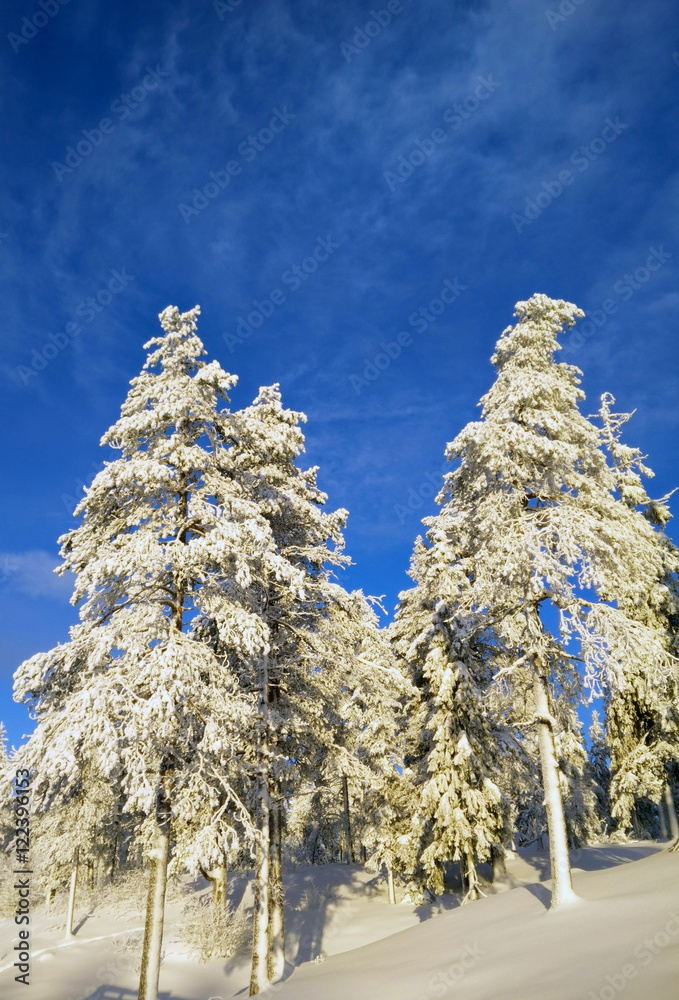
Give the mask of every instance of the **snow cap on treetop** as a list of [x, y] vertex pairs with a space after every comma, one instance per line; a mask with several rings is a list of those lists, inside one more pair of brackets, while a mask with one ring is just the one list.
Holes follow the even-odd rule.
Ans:
[[574, 304], [563, 300], [555, 300], [542, 293], [535, 293], [529, 300], [516, 302], [514, 315], [520, 318], [516, 325], [507, 327], [496, 344], [495, 352], [491, 360], [492, 364], [500, 369], [508, 359], [526, 350], [532, 353], [545, 354], [549, 360], [561, 346], [557, 340], [558, 333], [574, 324], [577, 318], [583, 318], [585, 313]]

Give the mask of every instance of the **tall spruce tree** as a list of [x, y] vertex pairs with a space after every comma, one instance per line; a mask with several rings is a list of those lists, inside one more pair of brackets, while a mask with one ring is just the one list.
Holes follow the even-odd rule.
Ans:
[[573, 640], [579, 640], [585, 684], [593, 691], [624, 686], [629, 656], [620, 654], [638, 644], [643, 650], [640, 660], [647, 678], [666, 678], [674, 662], [650, 626], [631, 618], [626, 609], [641, 602], [662, 573], [662, 561], [653, 525], [616, 496], [616, 475], [605, 459], [597, 427], [580, 412], [579, 369], [556, 361], [559, 334], [584, 314], [575, 305], [538, 294], [516, 306], [517, 323], [503, 331], [492, 360], [498, 374], [495, 383], [483, 398], [481, 419], [467, 425], [445, 451], [452, 466], [439, 496], [440, 560], [468, 581], [460, 590], [458, 612], [485, 616], [514, 656], [514, 684], [526, 689], [537, 734], [550, 844], [553, 908], [574, 898], [555, 740], [559, 728], [552, 698], [561, 689], [574, 683]]
[[[270, 578], [261, 598], [261, 617], [269, 638], [265, 669], [241, 674], [241, 684], [258, 693], [258, 736], [260, 748], [257, 776], [256, 810], [258, 837], [254, 938], [251, 995], [262, 991], [269, 981], [281, 976], [285, 964], [281, 848], [287, 800], [307, 782], [333, 783], [346, 789], [348, 780], [370, 784], [374, 761], [383, 761], [393, 740], [393, 695], [389, 690], [389, 651], [378, 632], [375, 614], [361, 592], [349, 593], [333, 580], [332, 569], [348, 564], [342, 533], [347, 511], [325, 512], [327, 497], [316, 485], [317, 468], [301, 468], [297, 463], [305, 447], [301, 426], [306, 416], [283, 407], [278, 385], [262, 388], [252, 405], [233, 415], [230, 460], [235, 481], [268, 522], [278, 558], [291, 568], [287, 577]], [[350, 820], [344, 823], [346, 844], [349, 839]]]

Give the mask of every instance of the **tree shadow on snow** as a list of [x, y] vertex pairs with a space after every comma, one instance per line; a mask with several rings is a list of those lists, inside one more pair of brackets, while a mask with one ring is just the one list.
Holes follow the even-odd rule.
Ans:
[[[602, 870], [639, 860], [657, 852], [657, 847], [649, 843], [619, 845], [609, 844], [570, 850], [571, 868], [583, 871], [595, 871]], [[549, 851], [531, 851], [522, 849], [518, 853], [521, 860], [534, 869], [538, 881], [545, 881], [551, 877]], [[525, 884], [525, 879], [520, 879], [516, 884]]]
[[234, 872], [228, 881], [228, 907], [234, 911], [238, 909], [241, 904], [246, 891], [254, 876], [254, 872]]
[[88, 912], [74, 928], [73, 933], [74, 937], [78, 933], [85, 924], [89, 918], [93, 916], [93, 911]]
[[[131, 989], [107, 984], [103, 984], [83, 1000], [137, 1000], [138, 994], [136, 989]], [[183, 1000], [172, 993], [165, 992], [159, 992], [158, 996], [158, 1000]]]
[[[308, 867], [284, 872], [286, 949], [289, 964], [282, 979], [288, 978], [297, 966], [320, 959], [322, 952], [323, 936], [329, 928], [337, 929], [350, 924], [355, 912], [355, 899], [360, 896], [372, 897], [381, 892], [379, 876], [365, 882], [365, 869], [359, 864], [331, 864], [315, 866], [312, 871]], [[252, 880], [252, 872], [229, 880], [229, 906], [234, 910], [238, 907]], [[225, 961], [224, 970], [228, 975], [238, 966], [250, 961], [250, 954], [244, 951]], [[250, 920], [253, 906], [249, 905], [245, 910]]]
[[533, 883], [524, 887], [528, 892], [541, 902], [545, 909], [549, 910], [551, 903], [551, 891], [546, 886], [541, 883]]
[[328, 928], [340, 929], [351, 924], [355, 914], [355, 900], [361, 896], [372, 898], [380, 892], [379, 877], [364, 881], [365, 869], [357, 864], [350, 865], [334, 863], [317, 867], [313, 872], [307, 868], [289, 874], [286, 886], [286, 937], [289, 933], [291, 962], [296, 966], [321, 958], [324, 933]]
[[[452, 910], [461, 906], [464, 893], [459, 863], [453, 861], [444, 872], [444, 892], [436, 897], [432, 902], [425, 902], [416, 906], [414, 911], [420, 921], [423, 922], [438, 914]], [[481, 889], [485, 890], [485, 880], [481, 877]]]

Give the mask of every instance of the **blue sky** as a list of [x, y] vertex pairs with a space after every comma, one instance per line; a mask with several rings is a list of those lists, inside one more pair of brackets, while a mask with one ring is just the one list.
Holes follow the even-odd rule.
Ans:
[[59, 535], [71, 526], [74, 501], [106, 456], [98, 444], [145, 359], [141, 344], [157, 330], [157, 315], [167, 304], [202, 307], [200, 332], [211, 356], [241, 377], [232, 405], [247, 405], [260, 385], [280, 381], [285, 403], [308, 414], [307, 452], [332, 505], [348, 507], [347, 547], [356, 562], [344, 579], [395, 604], [421, 517], [433, 511], [444, 446], [477, 413], [476, 403], [494, 379], [488, 358], [517, 301], [537, 291], [575, 302], [596, 318], [572, 344], [566, 359], [583, 367], [590, 413], [605, 389], [617, 396], [618, 409], [637, 409], [627, 439], [648, 453], [658, 496], [676, 486], [679, 143], [679, 22], [671, 0], [637, 3], [453, 2], [449, 0], [321, 3], [316, 0], [206, 0], [107, 4], [45, 0], [4, 4], [0, 48], [2, 130], [0, 236], [3, 350], [0, 359], [4, 437], [0, 585], [0, 713], [15, 744], [29, 726], [24, 710], [11, 702], [11, 674], [23, 658], [64, 640], [77, 612], [68, 605], [69, 584], [52, 576]]

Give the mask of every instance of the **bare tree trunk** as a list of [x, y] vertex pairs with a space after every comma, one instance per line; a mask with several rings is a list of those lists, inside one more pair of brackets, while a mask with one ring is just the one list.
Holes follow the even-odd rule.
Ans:
[[348, 781], [347, 776], [343, 774], [341, 779], [342, 789], [343, 815], [343, 825], [345, 848], [345, 862], [350, 865], [353, 861], [353, 849], [351, 827], [348, 787]]
[[664, 798], [668, 816], [670, 836], [673, 840], [679, 837], [679, 821], [677, 815], [674, 799], [669, 783], [665, 783]]
[[255, 899], [251, 977], [249, 995], [253, 996], [263, 991], [268, 983], [269, 945], [270, 839], [269, 753], [268, 712], [268, 660], [263, 656], [259, 670], [259, 692], [258, 699], [259, 721], [257, 748], [256, 807], [257, 840], [256, 844]]
[[307, 843], [307, 849], [309, 861], [310, 864], [314, 864], [314, 859], [320, 834], [320, 823], [316, 823], [313, 827]]
[[228, 870], [226, 857], [223, 853], [221, 864], [216, 865], [213, 869], [207, 870], [201, 865], [199, 865], [199, 870], [204, 879], [212, 884], [212, 901], [215, 911], [220, 908], [227, 910], [227, 880]]
[[464, 855], [461, 861], [461, 869], [464, 873], [464, 882], [466, 889], [462, 902], [474, 901], [479, 898], [479, 883], [474, 855], [468, 852]]
[[645, 840], [643, 828], [638, 816], [636, 805], [632, 808], [631, 818], [632, 816], [632, 824], [635, 840]]
[[212, 901], [215, 909], [221, 908], [226, 909], [227, 903], [227, 869], [226, 862], [210, 870], [206, 870], [200, 866], [200, 872], [206, 880], [212, 883]]
[[284, 901], [282, 875], [282, 802], [280, 798], [280, 789], [278, 796], [271, 809], [271, 881], [269, 923], [269, 941], [268, 974], [271, 980], [280, 978], [285, 970], [285, 946]]
[[117, 829], [112, 842], [108, 875], [111, 879], [114, 875], [118, 859], [119, 839], [119, 834]]
[[160, 789], [156, 815], [157, 824], [156, 844], [149, 855], [151, 861], [142, 954], [138, 1000], [157, 1000], [163, 936], [165, 904], [170, 843], [170, 808], [165, 789]]
[[396, 905], [396, 895], [393, 869], [391, 865], [387, 865], [387, 876], [388, 886], [389, 904]]
[[460, 881], [461, 891], [464, 897], [467, 891], [468, 885], [466, 867], [466, 857], [461, 854], [459, 861]]
[[79, 848], [76, 846], [73, 856], [68, 905], [67, 912], [65, 936], [67, 939], [73, 936], [74, 912], [79, 868]]
[[221, 909], [226, 910], [227, 906], [227, 869], [226, 862], [213, 870], [213, 893], [212, 891], [213, 904], [216, 909]]
[[112, 879], [116, 870], [120, 864], [120, 858], [119, 854], [121, 845], [121, 820], [122, 806], [120, 798], [117, 798], [114, 807], [113, 834], [111, 840], [109, 861], [107, 867], [107, 871], [108, 877]]
[[546, 676], [538, 668], [535, 678], [534, 689], [545, 808], [547, 816], [552, 884], [551, 908], [554, 909], [564, 905], [576, 898], [573, 890], [564, 811], [559, 779], [554, 736], [554, 721], [549, 709], [549, 702]]
[[663, 796], [659, 800], [656, 804], [660, 829], [660, 840], [666, 840], [670, 839], [667, 818], [666, 809]]
[[506, 865], [506, 856], [504, 848], [501, 844], [492, 844], [491, 850], [492, 879], [493, 883], [500, 881], [505, 878], [507, 874]]

